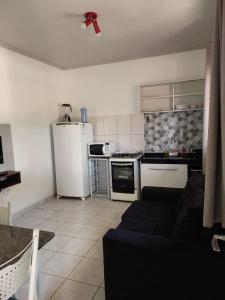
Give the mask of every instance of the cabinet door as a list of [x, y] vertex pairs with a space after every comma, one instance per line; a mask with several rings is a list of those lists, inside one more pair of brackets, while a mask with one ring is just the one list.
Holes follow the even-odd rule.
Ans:
[[171, 96], [173, 93], [173, 83], [167, 83], [163, 84], [149, 85], [141, 86], [140, 89], [140, 94], [141, 98], [150, 98], [155, 97], [153, 98], [158, 98], [166, 96]]
[[164, 175], [165, 185], [166, 187], [177, 188], [184, 188], [187, 182], [188, 172], [188, 170], [187, 165], [173, 164], [166, 164], [168, 165], [164, 165]]
[[186, 184], [187, 180], [188, 170], [187, 165], [175, 164], [141, 164], [141, 189], [145, 186], [161, 187], [178, 188], [184, 188]]
[[164, 177], [164, 171], [162, 165], [158, 164], [141, 164], [141, 188], [145, 186], [163, 187], [165, 186]]
[[141, 99], [141, 108], [140, 106], [141, 112], [152, 112], [167, 111], [171, 111], [173, 108], [173, 98], [171, 97], [166, 97], [162, 98], [156, 98], [150, 99], [152, 98], [145, 99]]
[[188, 94], [204, 93], [205, 84], [205, 80], [201, 79], [197, 80], [192, 80], [176, 82], [174, 84], [174, 93], [175, 95]]

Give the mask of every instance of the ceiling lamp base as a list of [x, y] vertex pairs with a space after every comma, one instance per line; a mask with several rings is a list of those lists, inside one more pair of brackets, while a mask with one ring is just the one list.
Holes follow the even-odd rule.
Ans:
[[98, 25], [97, 18], [98, 17], [96, 13], [94, 12], [88, 12], [84, 14], [85, 20], [85, 21], [81, 23], [81, 27], [82, 29], [86, 29], [89, 25], [93, 24], [93, 27], [96, 34], [96, 36], [100, 37], [101, 35], [101, 31]]

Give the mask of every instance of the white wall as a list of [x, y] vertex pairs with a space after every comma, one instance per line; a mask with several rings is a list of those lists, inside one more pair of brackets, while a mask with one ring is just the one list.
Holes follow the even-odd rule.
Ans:
[[58, 103], [70, 102], [78, 115], [81, 106], [87, 107], [89, 111], [89, 116], [94, 116], [131, 114], [139, 112], [139, 85], [145, 83], [204, 77], [205, 57], [205, 51], [201, 50], [157, 57], [130, 61], [66, 71], [62, 71], [58, 69], [14, 53], [0, 47], [0, 80], [1, 84], [0, 93], [0, 123], [10, 123], [12, 127], [12, 135], [16, 170], [22, 171], [22, 184], [16, 186], [4, 195], [6, 201], [12, 200], [14, 213], [54, 193], [54, 182], [50, 134], [50, 124], [58, 118]]
[[79, 108], [83, 106], [87, 107], [90, 116], [109, 115], [139, 113], [139, 85], [146, 83], [153, 83], [204, 77], [205, 69], [205, 50], [196, 50], [187, 52], [148, 58], [116, 63], [70, 70], [65, 72], [70, 82], [70, 89], [67, 91], [69, 100], [73, 105], [76, 110], [77, 117], [79, 114]]
[[15, 169], [22, 172], [22, 184], [16, 186], [12, 188], [4, 195], [5, 201], [12, 200], [14, 213], [48, 196], [53, 194], [53, 174], [51, 148], [50, 133], [50, 123], [56, 120], [58, 112], [57, 102], [62, 102], [63, 72], [57, 69], [36, 61], [14, 53], [10, 51], [0, 48], [0, 80], [1, 84], [0, 93], [0, 123], [11, 123], [13, 145], [15, 162]]
[[0, 164], [0, 172], [7, 170], [14, 170], [15, 168], [14, 161], [14, 157], [12, 141], [11, 130], [11, 125], [9, 124], [4, 124], [0, 123], [0, 134], [2, 142], [3, 158], [3, 163]]

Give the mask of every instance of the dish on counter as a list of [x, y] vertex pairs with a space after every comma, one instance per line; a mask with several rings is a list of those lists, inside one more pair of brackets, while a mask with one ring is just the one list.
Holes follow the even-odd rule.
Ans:
[[189, 105], [187, 104], [178, 104], [174, 107], [178, 110], [184, 110], [189, 108]]
[[198, 107], [197, 104], [191, 104], [190, 107], [192, 109], [194, 109]]
[[178, 157], [179, 153], [177, 152], [169, 152], [169, 157]]

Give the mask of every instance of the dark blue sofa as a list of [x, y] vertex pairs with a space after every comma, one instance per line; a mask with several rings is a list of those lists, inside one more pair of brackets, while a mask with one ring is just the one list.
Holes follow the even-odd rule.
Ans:
[[221, 253], [213, 252], [211, 245], [211, 239], [214, 233], [225, 233], [218, 225], [211, 229], [202, 228], [203, 203], [204, 195], [204, 177], [200, 174], [195, 174], [189, 181], [184, 190], [174, 189], [145, 187], [142, 191], [142, 200], [134, 202], [122, 216], [122, 221], [117, 229], [110, 229], [103, 238], [105, 285], [106, 300], [178, 300], [217, 300], [224, 299], [225, 293], [224, 287], [225, 283], [225, 263], [224, 248]]

